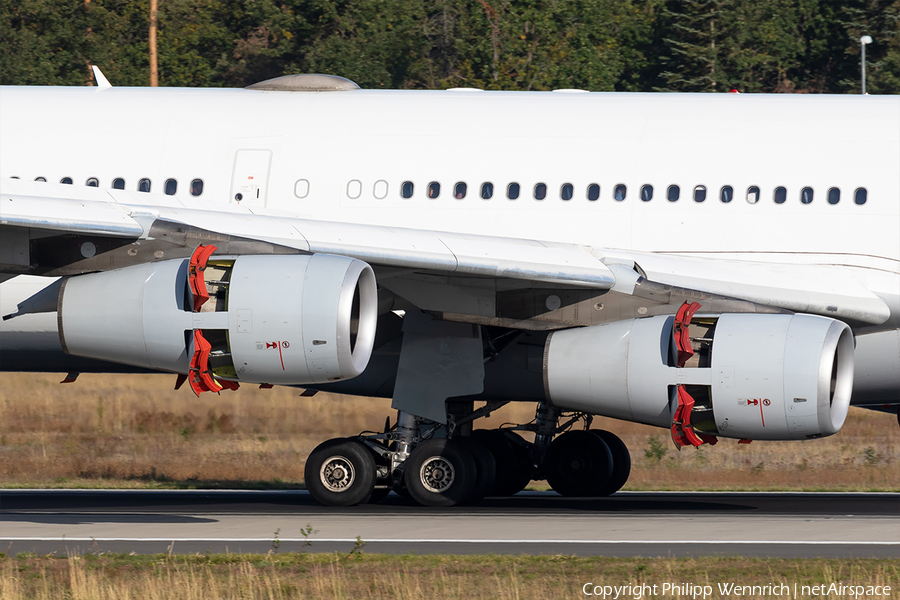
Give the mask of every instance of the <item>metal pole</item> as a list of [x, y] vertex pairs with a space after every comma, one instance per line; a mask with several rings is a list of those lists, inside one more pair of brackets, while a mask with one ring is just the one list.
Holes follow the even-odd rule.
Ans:
[[866, 59], [865, 55], [866, 51], [866, 44], [862, 42], [861, 47], [861, 91], [862, 95], [866, 95]]
[[861, 51], [861, 91], [862, 95], [866, 95], [866, 46], [873, 41], [871, 37], [866, 35], [860, 37]]

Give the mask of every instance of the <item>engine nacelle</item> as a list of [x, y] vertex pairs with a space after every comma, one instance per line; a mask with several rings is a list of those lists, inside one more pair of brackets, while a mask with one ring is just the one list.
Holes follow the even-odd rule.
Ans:
[[212, 347], [208, 364], [216, 377], [254, 383], [297, 385], [334, 381], [358, 376], [367, 366], [374, 343], [377, 315], [377, 293], [374, 273], [368, 264], [345, 256], [315, 255], [213, 257], [204, 272], [210, 299], [195, 313], [188, 281], [188, 259], [175, 259], [67, 278], [59, 296], [59, 330], [62, 347], [69, 354], [160, 370], [187, 373], [194, 350], [193, 330], [199, 330]]
[[853, 380], [853, 337], [848, 325], [833, 319], [806, 314], [784, 315], [727, 314], [692, 319], [689, 331], [695, 355], [683, 368], [677, 368], [677, 351], [673, 337], [674, 317], [664, 316], [619, 321], [603, 325], [553, 332], [545, 345], [544, 376], [546, 394], [557, 407], [666, 427], [670, 427], [678, 405], [677, 386], [683, 385], [696, 402], [690, 416], [696, 432], [735, 438], [779, 440], [813, 438], [834, 434], [841, 428], [847, 415]]

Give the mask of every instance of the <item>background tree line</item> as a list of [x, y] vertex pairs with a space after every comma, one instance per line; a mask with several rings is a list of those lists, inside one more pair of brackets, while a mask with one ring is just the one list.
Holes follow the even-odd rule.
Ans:
[[[580, 89], [638, 91], [709, 91], [851, 93], [859, 91], [859, 36], [870, 35], [875, 41], [867, 48], [868, 92], [900, 94], [900, 0], [460, 0], [159, 0], [159, 82], [168, 86], [242, 86], [285, 74], [304, 72], [332, 73], [350, 78], [365, 88], [427, 88], [472, 87], [513, 90]], [[147, 85], [149, 79], [148, 38], [149, 0], [21, 0], [0, 2], [0, 84], [83, 85], [91, 83], [89, 64], [97, 64], [114, 85]]]

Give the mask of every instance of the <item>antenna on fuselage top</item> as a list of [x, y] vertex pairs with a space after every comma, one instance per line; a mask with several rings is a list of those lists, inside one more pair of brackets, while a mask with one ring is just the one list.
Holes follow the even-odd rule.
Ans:
[[102, 73], [100, 69], [97, 66], [93, 65], [91, 66], [97, 87], [105, 89], [113, 87], [107, 79]]

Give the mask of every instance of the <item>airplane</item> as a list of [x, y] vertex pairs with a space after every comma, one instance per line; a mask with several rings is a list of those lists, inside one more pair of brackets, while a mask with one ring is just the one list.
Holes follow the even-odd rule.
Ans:
[[[900, 96], [548, 92], [366, 90], [332, 75], [289, 75], [238, 89], [123, 88], [112, 86], [98, 71], [95, 87], [2, 87], [0, 103], [0, 369], [10, 371], [93, 372], [164, 372], [200, 393], [279, 385], [393, 399], [384, 430], [325, 441], [309, 455], [305, 482], [313, 498], [330, 507], [378, 502], [394, 489], [424, 506], [451, 506], [516, 493], [537, 477], [565, 496], [603, 497], [622, 489], [630, 473], [630, 451], [616, 434], [591, 427], [595, 415], [666, 428], [679, 449], [730, 440], [811, 440], [839, 432], [851, 404], [896, 413], [900, 404]], [[535, 404], [535, 420], [500, 429], [478, 429], [473, 423], [512, 401]]]

